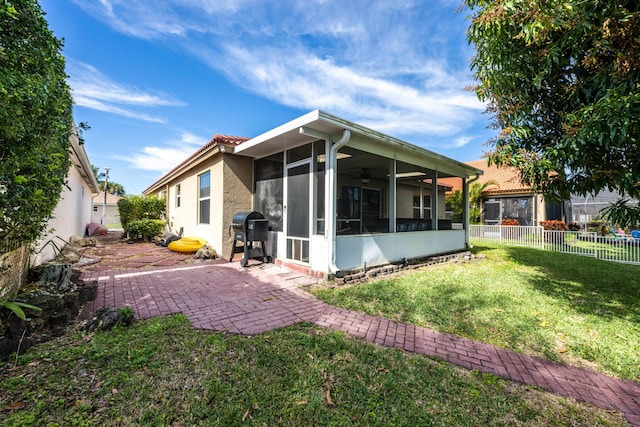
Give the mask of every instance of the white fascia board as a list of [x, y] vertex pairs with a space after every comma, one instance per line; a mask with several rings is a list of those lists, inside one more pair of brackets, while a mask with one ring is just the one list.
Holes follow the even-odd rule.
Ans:
[[[377, 131], [330, 114], [320, 110], [315, 110], [247, 141], [234, 148], [234, 153], [251, 156], [265, 150], [260, 150], [259, 145], [276, 143], [280, 137], [288, 133], [299, 134], [299, 128], [306, 127], [328, 134], [337, 139], [344, 130], [349, 130], [354, 134], [388, 147], [393, 151], [399, 151], [427, 159], [432, 163], [443, 165], [439, 170], [446, 171], [457, 176], [468, 178], [483, 174], [482, 170], [474, 168], [466, 164]], [[361, 147], [366, 150], [366, 145]]]
[[91, 164], [83, 144], [80, 143], [79, 133], [75, 123], [72, 123], [71, 133], [69, 137], [69, 141], [71, 146], [71, 153], [72, 161], [75, 159], [79, 163], [75, 165], [81, 170], [78, 171], [92, 191], [92, 193], [99, 193], [99, 185], [96, 178]]
[[441, 164], [445, 166], [444, 168], [438, 168], [438, 170], [447, 170], [454, 174], [467, 178], [483, 174], [482, 170], [474, 168], [466, 164], [423, 148], [391, 136], [382, 133], [366, 127], [337, 117], [319, 110], [320, 118], [323, 122], [329, 123], [339, 128], [348, 129], [353, 133], [358, 134], [364, 137], [391, 147], [394, 151], [398, 150], [421, 157], [427, 158], [437, 164]]
[[297, 129], [301, 127], [317, 121], [319, 116], [320, 110], [315, 110], [300, 117], [277, 127], [238, 145], [234, 150], [234, 154], [243, 154], [243, 152], [249, 152], [258, 145], [266, 143], [286, 133], [293, 131], [297, 131]]

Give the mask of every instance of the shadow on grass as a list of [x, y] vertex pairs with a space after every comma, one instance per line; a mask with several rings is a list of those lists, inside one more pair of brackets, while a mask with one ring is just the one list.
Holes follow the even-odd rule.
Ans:
[[[535, 289], [583, 314], [596, 315], [605, 318], [620, 318], [640, 323], [640, 269], [636, 266], [599, 260], [587, 257], [519, 247], [504, 247], [510, 259], [519, 264], [534, 268], [542, 274], [530, 278], [529, 282]], [[476, 247], [484, 252], [491, 251], [493, 247]]]

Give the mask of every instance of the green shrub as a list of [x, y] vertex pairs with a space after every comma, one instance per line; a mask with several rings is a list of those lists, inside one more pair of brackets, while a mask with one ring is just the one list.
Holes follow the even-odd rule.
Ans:
[[156, 220], [162, 218], [165, 212], [165, 201], [154, 197], [138, 196], [134, 195], [122, 198], [118, 202], [118, 206], [121, 224], [125, 230], [130, 222], [140, 220]]
[[36, 0], [14, 2], [0, 1], [0, 219], [0, 240], [35, 241], [46, 228], [60, 197], [70, 165], [69, 153], [70, 145], [69, 140], [73, 127], [71, 92], [66, 82], [65, 61], [62, 52], [62, 43], [49, 29], [42, 10]]
[[154, 237], [162, 235], [166, 222], [162, 220], [154, 219], [142, 219], [140, 220], [135, 220], [128, 223], [124, 228], [124, 230], [131, 238], [136, 239], [141, 238], [147, 241], [151, 241]]

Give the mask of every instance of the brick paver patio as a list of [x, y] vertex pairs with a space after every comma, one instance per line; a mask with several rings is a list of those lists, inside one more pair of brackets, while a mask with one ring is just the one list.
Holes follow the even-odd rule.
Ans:
[[480, 342], [408, 324], [335, 307], [320, 301], [299, 287], [311, 279], [272, 264], [254, 265], [247, 268], [240, 267], [238, 262], [230, 263], [218, 261], [141, 269], [102, 271], [96, 268], [83, 273], [82, 280], [98, 280], [98, 296], [87, 309], [92, 311], [109, 306], [117, 307], [130, 306], [140, 319], [181, 312], [188, 317], [194, 327], [243, 334], [252, 335], [302, 322], [310, 322], [325, 327], [343, 331], [350, 335], [382, 345], [441, 359], [468, 369], [476, 370], [534, 386], [624, 414], [631, 425], [640, 426], [640, 383], [617, 379], [585, 369], [558, 364], [542, 358], [529, 356]]

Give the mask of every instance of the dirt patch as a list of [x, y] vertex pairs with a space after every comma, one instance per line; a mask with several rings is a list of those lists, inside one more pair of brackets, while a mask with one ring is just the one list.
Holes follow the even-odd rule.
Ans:
[[122, 232], [110, 232], [104, 236], [97, 236], [97, 246], [85, 248], [81, 254], [81, 260], [73, 267], [81, 271], [107, 271], [127, 269], [162, 267], [189, 264], [196, 262], [193, 254], [183, 254], [174, 252], [165, 247], [149, 242], [135, 242], [125, 239]]

